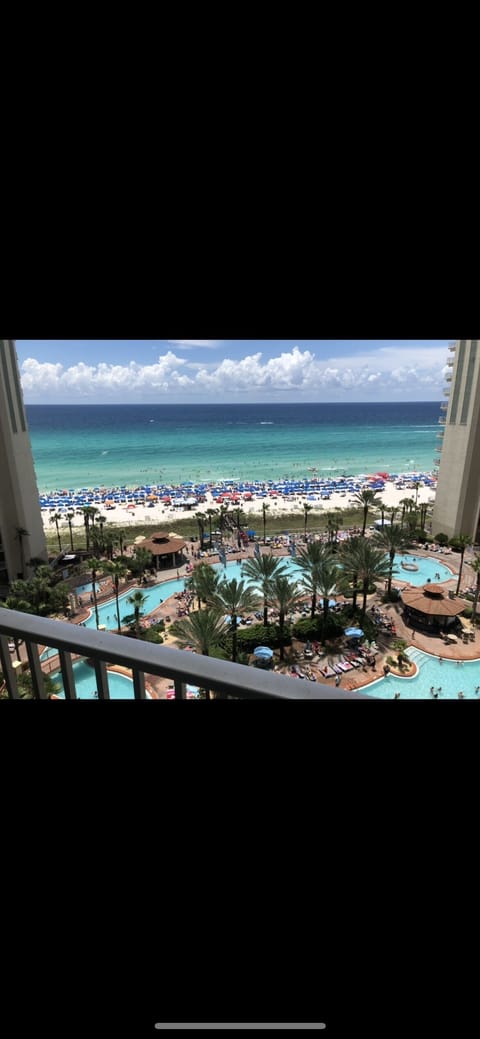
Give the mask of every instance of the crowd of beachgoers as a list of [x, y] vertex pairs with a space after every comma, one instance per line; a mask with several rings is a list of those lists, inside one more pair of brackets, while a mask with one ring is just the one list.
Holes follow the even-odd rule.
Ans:
[[106, 514], [109, 523], [122, 524], [133, 519], [153, 523], [191, 512], [203, 512], [222, 505], [261, 515], [266, 503], [277, 514], [292, 512], [306, 504], [315, 509], [349, 508], [358, 504], [354, 496], [367, 487], [377, 492], [377, 500], [387, 508], [397, 507], [404, 498], [413, 498], [417, 504], [433, 501], [437, 481], [432, 474], [411, 472], [402, 474], [377, 473], [326, 479], [313, 475], [302, 480], [250, 482], [238, 482], [228, 479], [209, 484], [188, 482], [175, 486], [159, 485], [145, 485], [134, 488], [97, 486], [93, 488], [64, 489], [40, 496], [40, 503], [45, 525], [49, 523], [51, 515], [56, 512], [65, 517], [73, 512], [72, 525], [81, 525], [83, 521], [81, 510], [88, 505]]

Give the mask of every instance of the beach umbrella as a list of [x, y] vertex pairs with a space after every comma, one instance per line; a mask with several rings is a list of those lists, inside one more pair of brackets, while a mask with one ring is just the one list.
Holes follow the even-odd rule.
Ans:
[[254, 656], [259, 659], [263, 659], [264, 660], [273, 658], [273, 651], [270, 647], [260, 646], [254, 649]]
[[[336, 599], [329, 599], [328, 602], [328, 606], [331, 607], [332, 607], [336, 605]], [[323, 608], [324, 603], [324, 599], [320, 599], [320, 604]]]
[[344, 632], [347, 637], [357, 638], [361, 638], [364, 634], [363, 630], [359, 628], [353, 627], [349, 627], [351, 628], [344, 629]]

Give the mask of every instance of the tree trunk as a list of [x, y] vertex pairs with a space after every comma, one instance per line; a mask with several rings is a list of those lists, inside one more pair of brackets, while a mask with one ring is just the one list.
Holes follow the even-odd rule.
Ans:
[[464, 557], [464, 553], [465, 549], [462, 550], [460, 554], [460, 567], [459, 571], [456, 591], [456, 595], [460, 594], [459, 593], [461, 581], [463, 565]]
[[315, 615], [317, 600], [316, 596], [316, 592], [314, 592], [312, 596], [311, 611], [311, 619], [313, 620]]
[[279, 629], [280, 651], [280, 661], [284, 661], [284, 621], [285, 617], [284, 613], [280, 612], [279, 615]]

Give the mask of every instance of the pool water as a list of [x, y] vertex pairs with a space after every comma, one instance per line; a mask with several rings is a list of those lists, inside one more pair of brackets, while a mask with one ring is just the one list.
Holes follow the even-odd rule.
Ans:
[[[408, 583], [412, 585], [419, 586], [423, 585], [430, 581], [432, 583], [442, 583], [455, 577], [455, 574], [444, 564], [437, 559], [414, 555], [405, 553], [405, 554], [395, 554], [392, 585], [396, 585]], [[401, 561], [407, 563], [416, 565], [419, 571], [404, 570], [401, 565]]]
[[[95, 673], [94, 669], [84, 661], [77, 661], [73, 666], [73, 672], [75, 680], [76, 694], [78, 699], [94, 700], [98, 699]], [[110, 699], [125, 700], [134, 700], [133, 680], [116, 672], [107, 671], [110, 696]], [[60, 688], [55, 690], [58, 696], [64, 699], [63, 681], [61, 671], [52, 673], [51, 678]]]
[[[93, 588], [92, 582], [86, 584], [80, 585], [75, 587], [74, 592], [75, 595], [80, 596], [86, 594], [92, 594]], [[99, 583], [96, 583], [95, 588], [96, 594], [100, 593], [101, 588]]]
[[414, 678], [399, 678], [391, 674], [363, 688], [362, 692], [381, 698], [392, 699], [395, 692], [400, 692], [402, 699], [432, 699], [431, 689], [432, 685], [436, 691], [440, 689], [438, 699], [456, 699], [459, 691], [463, 691], [465, 699], [480, 699], [480, 659], [460, 662], [444, 659], [440, 661], [437, 657], [413, 647], [408, 647], [406, 653], [419, 669]]

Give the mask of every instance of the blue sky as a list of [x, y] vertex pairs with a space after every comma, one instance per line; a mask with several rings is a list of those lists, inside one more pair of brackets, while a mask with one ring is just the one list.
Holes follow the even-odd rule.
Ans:
[[17, 340], [16, 345], [26, 403], [197, 403], [311, 401], [390, 401], [438, 400], [442, 399], [449, 340], [197, 340]]

